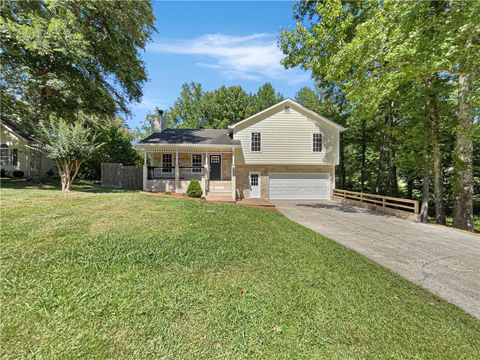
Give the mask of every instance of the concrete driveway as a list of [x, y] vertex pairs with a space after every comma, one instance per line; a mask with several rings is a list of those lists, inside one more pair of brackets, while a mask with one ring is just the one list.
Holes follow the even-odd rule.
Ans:
[[328, 201], [273, 201], [278, 210], [289, 218], [357, 252], [386, 267], [461, 308], [480, 319], [480, 236], [438, 226], [415, 223], [369, 210]]

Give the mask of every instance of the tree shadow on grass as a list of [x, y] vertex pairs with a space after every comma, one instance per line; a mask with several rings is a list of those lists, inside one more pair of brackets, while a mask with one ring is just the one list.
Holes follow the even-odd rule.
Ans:
[[[43, 183], [36, 184], [30, 181], [23, 179], [2, 178], [0, 181], [0, 187], [3, 189], [32, 190], [61, 190], [60, 180], [56, 179], [49, 179], [41, 182]], [[98, 193], [125, 193], [138, 192], [138, 189], [125, 189], [100, 186], [100, 182], [80, 180], [71, 185], [71, 192]]]

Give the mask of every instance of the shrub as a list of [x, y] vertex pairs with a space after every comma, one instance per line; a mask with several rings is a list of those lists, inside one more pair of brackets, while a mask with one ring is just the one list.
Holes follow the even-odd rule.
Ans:
[[13, 176], [16, 178], [23, 178], [24, 176], [24, 172], [19, 170], [15, 170], [14, 172], [13, 170]]
[[190, 197], [201, 197], [201, 196], [203, 193], [199, 181], [195, 179], [193, 179], [190, 183], [187, 189], [187, 195]]
[[0, 177], [4, 178], [5, 176], [6, 178], [6, 174], [5, 169], [1, 168], [3, 169], [0, 169]]

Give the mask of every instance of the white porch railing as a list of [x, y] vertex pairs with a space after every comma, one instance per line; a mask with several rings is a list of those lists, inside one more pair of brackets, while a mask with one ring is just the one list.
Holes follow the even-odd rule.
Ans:
[[[148, 169], [148, 180], [158, 180], [175, 179], [175, 167], [154, 167], [150, 166]], [[194, 179], [201, 180], [205, 173], [205, 169], [202, 167], [179, 167], [179, 180], [190, 180]]]

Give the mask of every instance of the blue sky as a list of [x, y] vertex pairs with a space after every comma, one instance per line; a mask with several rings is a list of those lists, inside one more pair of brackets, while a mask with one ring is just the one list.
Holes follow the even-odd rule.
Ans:
[[309, 74], [299, 69], [286, 70], [279, 64], [282, 54], [276, 43], [281, 27], [289, 29], [295, 26], [292, 11], [293, 2], [277, 1], [256, 2], [252, 1], [214, 1], [210, 2], [198, 1], [190, 2], [178, 1], [174, 2], [158, 1], [153, 4], [158, 32], [154, 34], [153, 39], [142, 55], [146, 64], [149, 80], [145, 85], [142, 103], [131, 105], [132, 115], [127, 120], [130, 127], [134, 128], [144, 119], [146, 114], [157, 106], [162, 109], [166, 109], [172, 105], [179, 94], [183, 83], [192, 81], [201, 83], [205, 90], [212, 90], [221, 86], [241, 85], [247, 92], [256, 92], [263, 83], [270, 82], [286, 97], [293, 97], [301, 86], [313, 86]]

